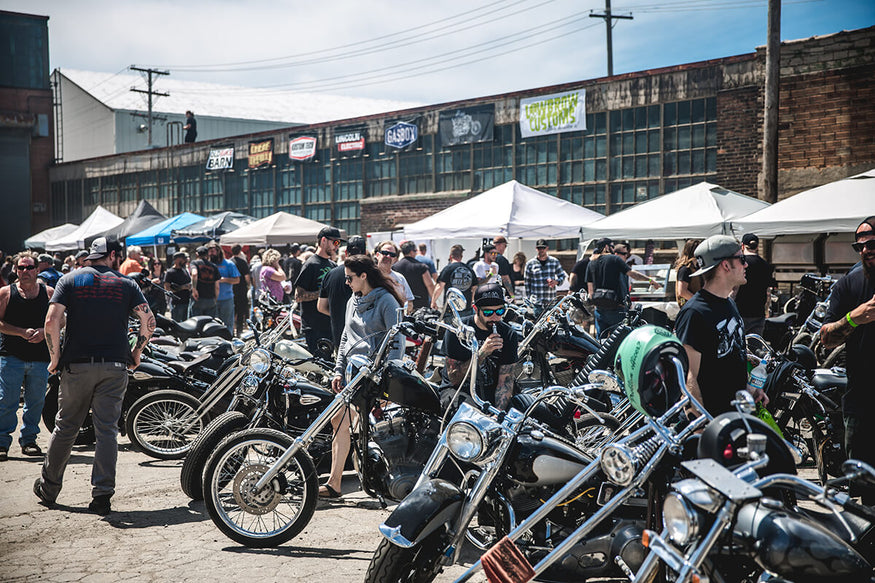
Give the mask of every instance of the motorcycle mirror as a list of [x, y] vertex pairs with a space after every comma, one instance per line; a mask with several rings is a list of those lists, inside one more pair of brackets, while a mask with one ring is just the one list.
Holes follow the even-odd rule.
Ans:
[[859, 479], [870, 485], [875, 485], [875, 468], [869, 464], [860, 460], [854, 459], [849, 459], [842, 463], [842, 472], [845, 477], [850, 480]]
[[746, 390], [738, 390], [735, 395], [735, 399], [732, 403], [739, 412], [750, 415], [755, 414], [756, 406], [753, 396]]
[[622, 392], [623, 390], [621, 380], [614, 374], [605, 370], [598, 370], [598, 369], [590, 372], [587, 378], [590, 384], [600, 384], [605, 390]]
[[457, 313], [465, 309], [467, 301], [462, 292], [455, 288], [450, 288], [447, 290], [446, 301]]
[[755, 334], [750, 334], [745, 337], [746, 350], [761, 359], [767, 356], [771, 356], [772, 352], [771, 348], [764, 338], [762, 336]]

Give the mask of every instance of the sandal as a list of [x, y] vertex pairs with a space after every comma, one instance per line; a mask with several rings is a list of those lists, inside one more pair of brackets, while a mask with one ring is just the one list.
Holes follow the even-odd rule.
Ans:
[[39, 446], [35, 443], [30, 443], [21, 446], [21, 450], [24, 455], [29, 456], [42, 456], [43, 452]]
[[329, 485], [325, 484], [319, 487], [318, 497], [326, 499], [342, 499], [342, 494]]

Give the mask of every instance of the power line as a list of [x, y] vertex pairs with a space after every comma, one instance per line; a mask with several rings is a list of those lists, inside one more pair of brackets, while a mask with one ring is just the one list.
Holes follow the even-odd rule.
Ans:
[[131, 87], [130, 91], [145, 94], [147, 95], [148, 111], [147, 115], [148, 131], [148, 146], [151, 148], [153, 144], [152, 136], [153, 118], [153, 96], [168, 96], [171, 94], [164, 92], [158, 92], [153, 90], [153, 75], [158, 76], [165, 76], [170, 74], [169, 71], [165, 71], [149, 68], [143, 68], [132, 65], [128, 68], [135, 71], [147, 74], [147, 90]]

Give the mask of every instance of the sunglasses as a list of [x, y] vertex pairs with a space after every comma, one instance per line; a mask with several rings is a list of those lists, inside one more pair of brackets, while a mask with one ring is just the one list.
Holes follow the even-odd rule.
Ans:
[[868, 251], [875, 251], [875, 239], [864, 242], [857, 242], [852, 244], [852, 248], [859, 253], [863, 251], [864, 249]]
[[19, 265], [15, 268], [19, 271], [26, 271], [33, 270], [37, 269], [37, 266], [33, 265]]
[[495, 314], [499, 316], [503, 316], [507, 308], [504, 306], [492, 309], [480, 309], [482, 314], [487, 317], [491, 316]]
[[396, 257], [397, 253], [391, 251], [383, 250], [382, 250], [378, 252], [384, 256], [391, 257]]
[[353, 281], [353, 276], [347, 275], [345, 275], [345, 279], [346, 283], [351, 283], [352, 279]]
[[339, 247], [341, 243], [341, 241], [337, 239], [329, 239], [332, 243], [334, 247]]

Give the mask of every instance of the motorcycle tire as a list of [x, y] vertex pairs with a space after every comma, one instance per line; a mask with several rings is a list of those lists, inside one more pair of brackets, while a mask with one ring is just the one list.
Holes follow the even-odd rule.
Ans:
[[200, 402], [193, 396], [182, 391], [161, 389], [146, 394], [131, 405], [125, 417], [125, 425], [128, 438], [136, 449], [156, 459], [169, 460], [183, 459], [188, 451], [193, 441], [203, 428], [204, 419], [196, 419]]
[[845, 345], [842, 344], [831, 351], [824, 361], [822, 366], [825, 368], [840, 367], [844, 368], [846, 366], [845, 351]]
[[180, 483], [182, 491], [193, 500], [203, 500], [203, 478], [204, 468], [210, 456], [220, 442], [228, 436], [245, 428], [249, 421], [246, 415], [238, 411], [227, 411], [214, 418], [193, 441], [183, 462], [180, 475]]
[[365, 577], [365, 583], [384, 583], [389, 581], [415, 583], [427, 583], [433, 581], [442, 570], [442, 565], [440, 560], [443, 555], [444, 542], [447, 532], [442, 526], [430, 534], [419, 543], [409, 548], [402, 548], [382, 537], [368, 567]]
[[210, 458], [205, 469], [203, 483], [205, 506], [210, 517], [222, 533], [246, 547], [255, 548], [275, 547], [290, 540], [302, 531], [313, 517], [318, 496], [318, 481], [312, 461], [306, 451], [302, 450], [295, 454], [270, 483], [260, 491], [254, 491], [254, 485], [295, 440], [283, 432], [265, 428], [255, 428], [242, 431], [228, 437], [220, 443]]
[[616, 417], [608, 414], [600, 413], [599, 415], [604, 423], [600, 422], [593, 414], [583, 414], [578, 418], [573, 420], [574, 428], [575, 441], [578, 447], [586, 450], [590, 448], [595, 447], [602, 443], [615, 431], [620, 427], [621, 423]]
[[[45, 426], [50, 433], [55, 429], [55, 420], [58, 410], [58, 397], [59, 389], [58, 385], [50, 382], [47, 391], [43, 408], [41, 415]], [[95, 442], [95, 434], [90, 410], [84, 419], [74, 443], [76, 445], [93, 445]]]

